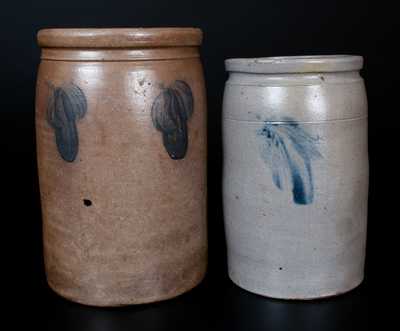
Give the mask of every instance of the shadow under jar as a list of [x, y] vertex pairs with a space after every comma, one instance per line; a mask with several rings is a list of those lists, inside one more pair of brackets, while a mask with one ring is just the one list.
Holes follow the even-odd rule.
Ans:
[[50, 29], [39, 31], [38, 40], [42, 53], [37, 82], [36, 111], [37, 154], [43, 219], [44, 251], [47, 279], [50, 287], [63, 297], [88, 305], [109, 306], [146, 303], [172, 298], [191, 289], [201, 281], [205, 273], [207, 258], [206, 217], [206, 110], [205, 89], [198, 49], [202, 38], [201, 30], [192, 28], [153, 28], [149, 29]]
[[367, 102], [363, 80], [359, 74], [363, 60], [361, 56], [333, 55], [325, 56], [277, 57], [253, 59], [230, 59], [226, 61], [226, 68], [230, 75], [225, 88], [223, 111], [223, 146], [224, 150], [223, 195], [230, 278], [238, 285], [252, 292], [271, 297], [287, 299], [311, 299], [336, 295], [350, 290], [360, 284], [363, 278], [366, 237], [368, 185]]

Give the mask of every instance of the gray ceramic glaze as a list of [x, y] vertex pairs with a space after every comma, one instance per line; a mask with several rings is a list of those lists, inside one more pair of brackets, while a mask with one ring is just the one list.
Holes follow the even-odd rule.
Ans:
[[289, 299], [310, 299], [336, 295], [350, 290], [360, 284], [363, 278], [366, 236], [368, 184], [367, 105], [364, 83], [359, 74], [363, 60], [360, 56], [335, 55], [329, 56], [281, 57], [252, 59], [230, 59], [225, 62], [230, 75], [225, 88], [223, 111], [224, 168], [223, 181], [224, 212], [228, 251], [229, 275], [236, 284], [249, 291], [271, 297]]

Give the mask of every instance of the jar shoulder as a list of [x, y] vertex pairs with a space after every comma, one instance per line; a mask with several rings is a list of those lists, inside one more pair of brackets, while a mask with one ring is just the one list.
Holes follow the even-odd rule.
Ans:
[[243, 74], [232, 74], [228, 80], [225, 87], [223, 107], [223, 116], [227, 118], [251, 121], [280, 120], [287, 118], [292, 118], [298, 121], [320, 121], [350, 119], [367, 116], [367, 99], [363, 80], [358, 73], [320, 73], [322, 74], [292, 75], [265, 75]]

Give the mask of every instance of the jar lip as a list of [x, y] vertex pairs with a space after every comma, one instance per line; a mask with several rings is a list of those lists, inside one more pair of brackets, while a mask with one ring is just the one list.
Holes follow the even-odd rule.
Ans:
[[202, 39], [202, 31], [197, 28], [184, 28], [173, 27], [169, 28], [75, 28], [67, 28], [43, 29], [38, 32], [37, 37], [39, 46], [45, 48], [137, 48], [187, 46], [197, 46], [201, 45]]
[[327, 72], [335, 72], [360, 70], [363, 66], [363, 57], [356, 55], [307, 55], [303, 56], [280, 56], [272, 57], [250, 58], [233, 58], [225, 60], [226, 71], [233, 72], [269, 74], [290, 73], [304, 73]]

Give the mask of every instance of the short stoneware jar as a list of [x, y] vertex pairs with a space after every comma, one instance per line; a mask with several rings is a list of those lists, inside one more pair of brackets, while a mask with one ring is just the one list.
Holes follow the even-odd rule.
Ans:
[[41, 60], [37, 82], [36, 109], [37, 152], [43, 221], [45, 267], [49, 286], [65, 298], [88, 305], [109, 306], [146, 303], [172, 298], [196, 286], [205, 275], [207, 256], [206, 227], [206, 105], [203, 72], [198, 50], [202, 37], [201, 30], [192, 28], [152, 28], [148, 29], [50, 29], [39, 31], [38, 42], [42, 49]]
[[269, 297], [288, 299], [311, 299], [331, 296], [346, 292], [359, 285], [363, 278], [366, 237], [368, 186], [367, 101], [363, 79], [358, 75], [364, 61], [361, 56], [333, 55], [329, 56], [303, 56], [248, 59], [228, 59], [225, 66], [230, 75], [225, 88], [223, 108], [223, 140], [224, 156], [223, 179], [223, 199], [228, 252], [229, 274], [234, 283], [249, 291]]

